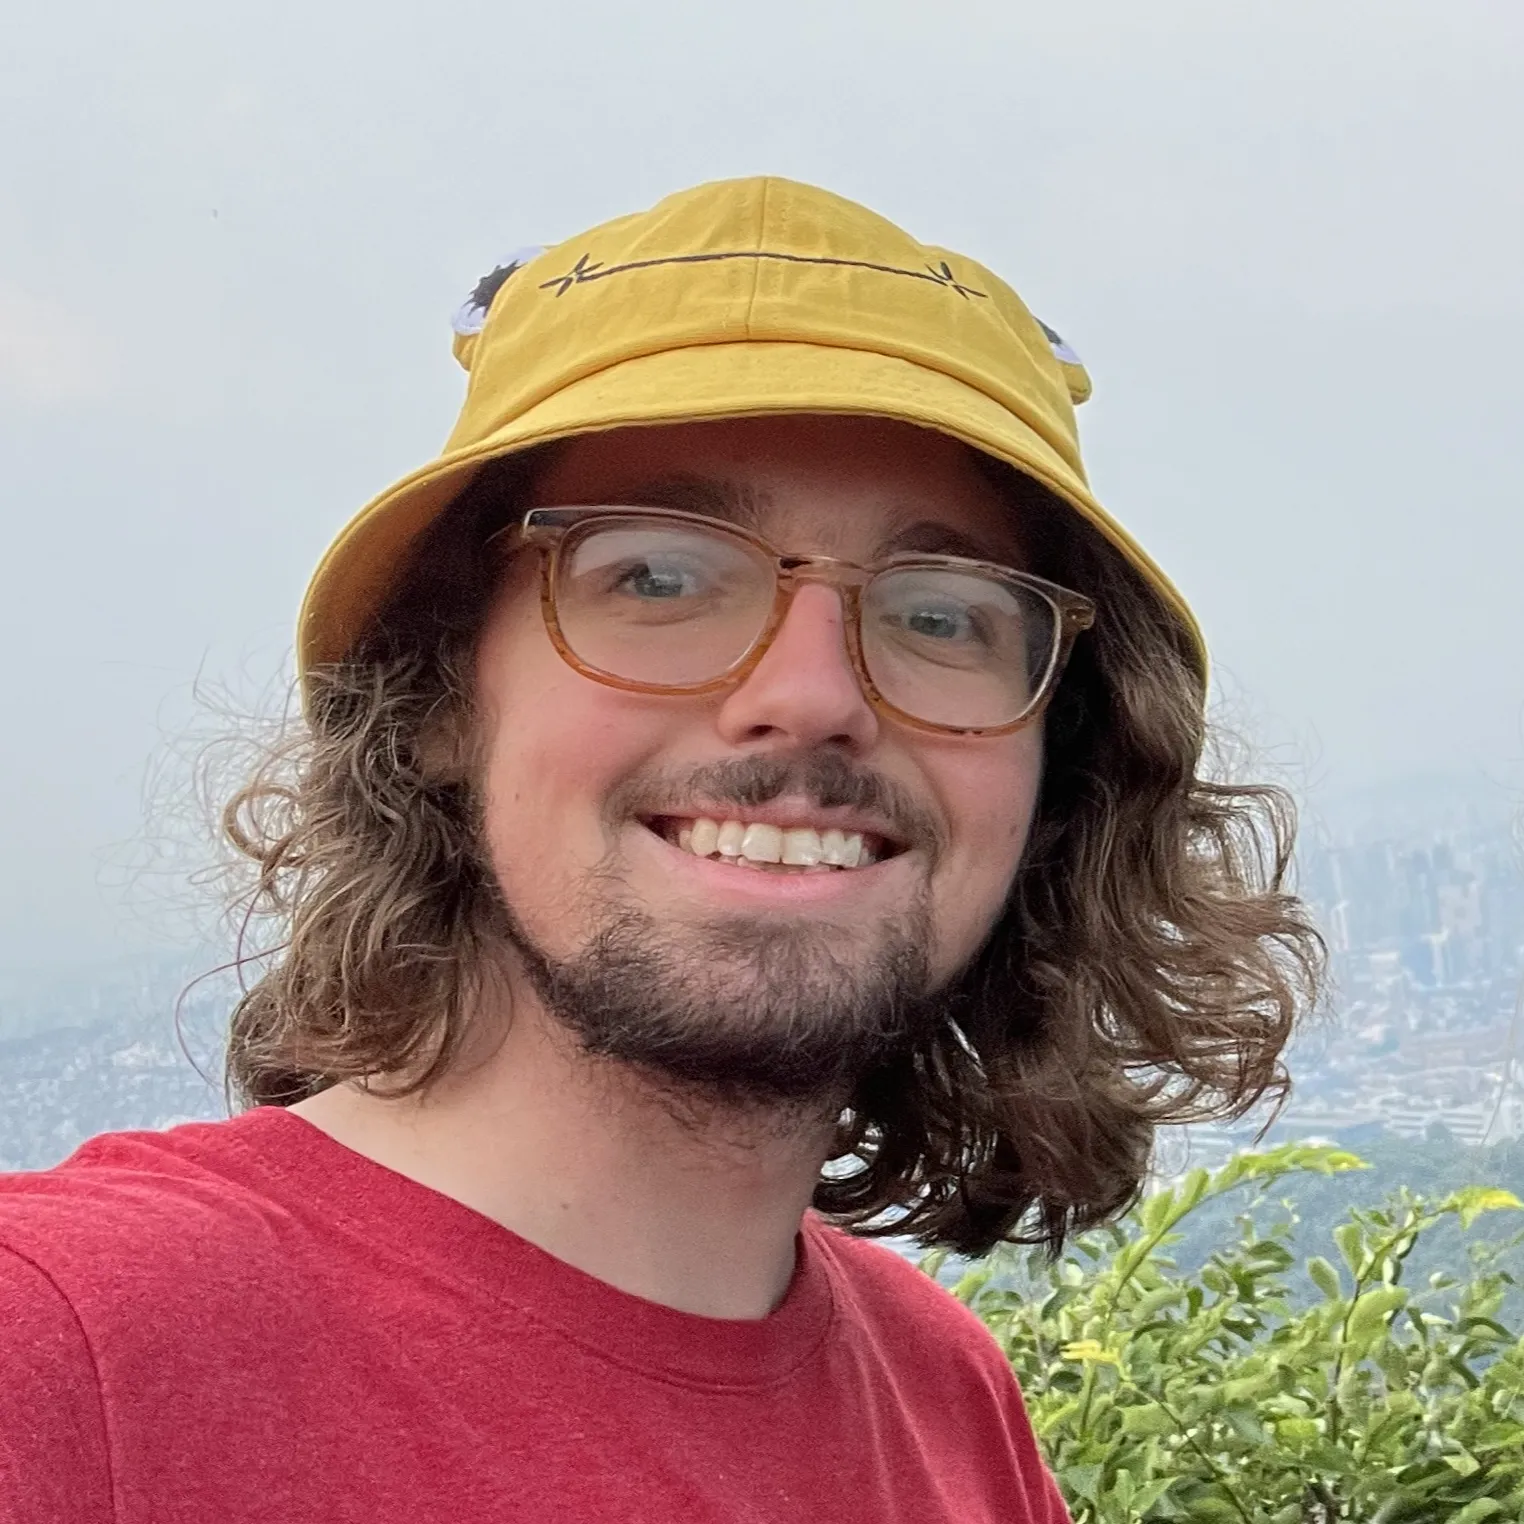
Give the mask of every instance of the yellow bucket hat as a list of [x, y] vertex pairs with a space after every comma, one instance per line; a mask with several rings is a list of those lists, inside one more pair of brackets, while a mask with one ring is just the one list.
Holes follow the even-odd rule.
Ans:
[[440, 456], [379, 495], [350, 521], [323, 557], [304, 599], [298, 637], [299, 671], [345, 659], [378, 611], [417, 537], [487, 461], [531, 446], [614, 427], [752, 415], [812, 412], [887, 416], [949, 434], [1033, 477], [1074, 508], [1138, 570], [1188, 630], [1206, 666], [1204, 645], [1193, 615], [1163, 572], [1089, 493], [1080, 453], [1073, 406], [1090, 395], [1090, 381], [1077, 356], [997, 277], [971, 259], [918, 242], [883, 217], [827, 191], [772, 176], [703, 184], [543, 251], [527, 251], [488, 276], [456, 317], [455, 353], [470, 375], [463, 410]]

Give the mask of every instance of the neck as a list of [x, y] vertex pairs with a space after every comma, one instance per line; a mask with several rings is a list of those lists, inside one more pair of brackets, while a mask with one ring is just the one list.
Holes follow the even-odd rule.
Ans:
[[632, 1072], [586, 1058], [535, 1003], [519, 1000], [501, 1044], [485, 1056], [470, 1056], [421, 1096], [398, 1098], [345, 1083], [291, 1108], [342, 1144], [495, 1220], [558, 1258], [626, 1292], [687, 1312], [718, 1318], [761, 1318], [781, 1301], [793, 1272], [796, 1234], [829, 1149], [835, 1116], [793, 1118], [708, 1107], [680, 1110], [656, 1087]]

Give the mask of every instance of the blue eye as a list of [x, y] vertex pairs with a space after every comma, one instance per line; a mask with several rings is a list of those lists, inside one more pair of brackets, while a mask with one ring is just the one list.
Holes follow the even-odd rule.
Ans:
[[984, 635], [976, 627], [969, 608], [961, 605], [925, 605], [906, 610], [899, 619], [908, 634], [940, 642], [982, 640]]
[[671, 600], [693, 595], [698, 589], [697, 579], [692, 572], [671, 563], [645, 561], [621, 571], [615, 583], [617, 589], [625, 591], [642, 600]]
[[923, 609], [907, 614], [905, 622], [907, 628], [914, 634], [941, 640], [959, 638], [967, 634], [967, 621], [945, 610]]

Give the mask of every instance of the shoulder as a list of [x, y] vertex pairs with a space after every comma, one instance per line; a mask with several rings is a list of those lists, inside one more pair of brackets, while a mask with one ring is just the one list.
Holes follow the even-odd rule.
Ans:
[[876, 1368], [899, 1403], [915, 1415], [917, 1430], [930, 1451], [977, 1457], [993, 1468], [1007, 1497], [1015, 1487], [1030, 1511], [1016, 1515], [1058, 1524], [1069, 1519], [1054, 1480], [1043, 1459], [1014, 1370], [998, 1341], [971, 1310], [915, 1265], [880, 1242], [856, 1237], [812, 1218], [805, 1228], [811, 1243], [828, 1263], [845, 1337], [853, 1346], [857, 1364]]
[[0, 1342], [0, 1397], [22, 1385], [51, 1380], [64, 1372], [88, 1373], [91, 1363], [88, 1345], [72, 1304], [46, 1270], [26, 1255], [0, 1245], [0, 1329], [5, 1330]]
[[162, 1220], [224, 1208], [249, 1188], [248, 1147], [270, 1131], [267, 1121], [255, 1112], [228, 1121], [184, 1124], [167, 1130], [108, 1133], [89, 1140], [59, 1165], [40, 1171], [0, 1174], [0, 1243], [13, 1232], [27, 1236], [35, 1223], [71, 1242], [83, 1233], [101, 1245], [125, 1230], [143, 1231]]
[[192, 1124], [160, 1133], [118, 1133], [95, 1138], [53, 1170], [0, 1176], [0, 1519], [47, 1519], [62, 1524], [93, 1524], [114, 1517], [114, 1467], [124, 1434], [137, 1434], [159, 1414], [186, 1414], [185, 1393], [210, 1391], [199, 1366], [219, 1359], [231, 1328], [276, 1326], [280, 1280], [272, 1271], [282, 1209], [261, 1190], [257, 1154], [281, 1129], [253, 1115], [225, 1123]]
[[838, 1300], [852, 1320], [892, 1337], [901, 1346], [917, 1352], [935, 1350], [942, 1361], [956, 1355], [1005, 1384], [1013, 1380], [1009, 1365], [997, 1342], [976, 1315], [921, 1269], [880, 1241], [858, 1237], [813, 1218], [807, 1220], [807, 1232], [832, 1269]]
[[814, 1246], [827, 1258], [840, 1280], [849, 1286], [863, 1299], [884, 1302], [900, 1312], [920, 1314], [959, 1329], [982, 1327], [975, 1315], [907, 1257], [877, 1239], [860, 1237], [812, 1216], [806, 1220], [806, 1232]]
[[47, 1519], [62, 1524], [85, 1524], [111, 1516], [110, 1466], [102, 1396], [93, 1353], [75, 1308], [47, 1271], [24, 1255], [0, 1246], [0, 1519]]
[[225, 1282], [248, 1283], [251, 1269], [268, 1256], [279, 1236], [283, 1209], [263, 1188], [253, 1161], [271, 1129], [269, 1122], [253, 1113], [227, 1122], [189, 1124], [161, 1133], [117, 1133], [95, 1138], [54, 1170], [0, 1176], [0, 1249], [44, 1277], [86, 1326], [127, 1322], [149, 1305], [162, 1313]]

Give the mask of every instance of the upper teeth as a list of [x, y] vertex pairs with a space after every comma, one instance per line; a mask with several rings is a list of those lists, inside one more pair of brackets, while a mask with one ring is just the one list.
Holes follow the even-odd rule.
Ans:
[[700, 817], [680, 827], [678, 845], [701, 858], [718, 854], [724, 858], [802, 866], [826, 865], [850, 869], [873, 861], [872, 852], [865, 849], [862, 834], [833, 828], [819, 831], [809, 827], [782, 828], [768, 823], [732, 820], [717, 821], [708, 817]]

